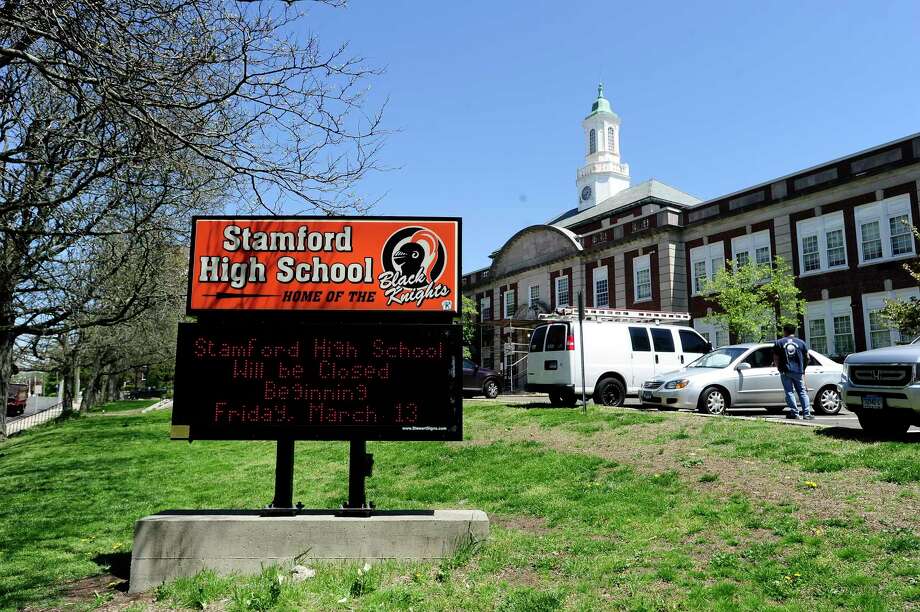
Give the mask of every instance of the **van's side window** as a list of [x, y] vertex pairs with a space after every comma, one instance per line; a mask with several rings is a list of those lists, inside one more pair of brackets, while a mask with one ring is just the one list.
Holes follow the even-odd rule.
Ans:
[[547, 329], [548, 326], [542, 326], [536, 328], [533, 332], [530, 344], [530, 353], [538, 352], [542, 352]]
[[629, 331], [632, 344], [632, 351], [638, 351], [651, 352], [651, 346], [646, 328], [642, 327], [629, 327]]
[[673, 335], [671, 329], [657, 328], [651, 328], [650, 330], [656, 352], [675, 352], [675, 347]]
[[546, 336], [545, 351], [558, 351], [565, 350], [566, 346], [566, 338], [567, 326], [563, 324], [555, 324], [550, 326]]
[[705, 339], [695, 332], [688, 330], [678, 330], [683, 352], [688, 353], [708, 353], [709, 347]]

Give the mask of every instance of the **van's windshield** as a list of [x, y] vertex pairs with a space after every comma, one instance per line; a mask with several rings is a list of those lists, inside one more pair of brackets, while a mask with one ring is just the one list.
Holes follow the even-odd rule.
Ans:
[[727, 367], [738, 357], [747, 350], [742, 347], [726, 347], [711, 352], [705, 355], [688, 365], [689, 368], [723, 368]]

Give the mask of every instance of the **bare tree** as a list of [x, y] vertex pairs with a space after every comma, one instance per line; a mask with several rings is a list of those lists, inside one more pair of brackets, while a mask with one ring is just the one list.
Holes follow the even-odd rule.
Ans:
[[[280, 211], [284, 202], [300, 211], [331, 213], [366, 209], [366, 204], [352, 194], [354, 183], [375, 167], [381, 140], [380, 113], [363, 113], [364, 82], [375, 73], [359, 58], [350, 57], [344, 44], [324, 53], [315, 36], [303, 36], [305, 17], [301, 6], [282, 3], [238, 3], [216, 0], [7, 0], [0, 7], [0, 394], [5, 396], [14, 344], [23, 336], [55, 336], [135, 319], [152, 304], [157, 249], [184, 242], [190, 213], [218, 209]], [[119, 278], [126, 290], [119, 300], [104, 299], [105, 279]], [[0, 439], [5, 435], [5, 402], [0, 411]], [[130, 243], [130, 255], [113, 247]], [[339, 6], [340, 0], [320, 2]]]

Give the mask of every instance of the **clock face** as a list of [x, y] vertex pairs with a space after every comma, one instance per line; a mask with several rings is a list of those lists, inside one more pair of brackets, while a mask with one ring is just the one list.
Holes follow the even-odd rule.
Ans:
[[581, 193], [581, 197], [582, 201], [586, 201], [589, 200], [592, 194], [592, 190], [590, 186], [586, 186], [582, 189]]

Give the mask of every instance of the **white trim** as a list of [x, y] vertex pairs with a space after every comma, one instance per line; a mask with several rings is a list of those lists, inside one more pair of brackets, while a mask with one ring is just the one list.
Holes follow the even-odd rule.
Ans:
[[769, 263], [772, 259], [772, 250], [769, 230], [763, 230], [758, 232], [739, 236], [732, 238], [731, 242], [732, 252], [732, 260], [737, 262], [737, 257], [739, 253], [744, 252], [748, 254], [748, 260], [752, 262], [756, 262], [756, 255], [757, 249], [767, 247], [769, 254], [768, 261], [763, 263]]
[[[535, 302], [540, 300], [540, 284], [532, 284], [528, 286], [528, 308], [534, 308]], [[533, 291], [535, 287], [537, 290], [536, 298], [534, 298]]]
[[[860, 265], [871, 265], [913, 257], [915, 253], [914, 239], [912, 234], [908, 233], [911, 248], [910, 252], [893, 255], [891, 241], [890, 219], [906, 215], [909, 225], [913, 225], [912, 213], [908, 193], [857, 207], [854, 210], [854, 214], [857, 237], [857, 243]], [[866, 261], [863, 251], [862, 226], [873, 222], [878, 222], [879, 228], [879, 239], [881, 243], [882, 256]]]
[[[843, 212], [840, 211], [802, 220], [796, 223], [797, 245], [799, 268], [799, 276], [807, 276], [849, 268], [849, 263], [847, 249], [847, 239]], [[837, 230], [841, 231], [844, 259], [844, 263], [829, 267], [828, 258], [827, 235]], [[817, 240], [819, 267], [814, 270], [806, 270], [803, 245], [805, 237], [815, 236]]]
[[696, 276], [695, 264], [701, 262], [705, 264], [705, 272], [706, 278], [711, 279], [714, 277], [717, 271], [714, 265], [715, 260], [719, 260], [721, 268], [724, 268], [724, 246], [722, 241], [696, 247], [690, 250], [690, 291], [691, 295], [695, 296], [700, 294], [696, 287], [697, 275]]
[[[555, 293], [554, 301], [555, 301], [554, 307], [556, 308], [563, 307], [571, 306], [571, 288], [569, 285], [569, 276], [562, 274], [554, 279]], [[562, 280], [565, 282], [566, 292], [566, 300], [564, 303], [560, 301], [560, 288]]]
[[[514, 313], [517, 307], [516, 298], [516, 291], [512, 289], [504, 291], [503, 298], [503, 318], [508, 319], [513, 318]], [[511, 303], [512, 307], [510, 314], [508, 310], [509, 302], [509, 294], [512, 299]]]
[[729, 344], [729, 335], [727, 331], [724, 327], [720, 327], [711, 323], [707, 322], [705, 318], [695, 318], [692, 323], [693, 328], [712, 344], [713, 349], [715, 349]]
[[[609, 282], [607, 266], [603, 265], [593, 269], [592, 279], [593, 291], [593, 305], [597, 308], [606, 308], [610, 306], [610, 284]], [[607, 300], [603, 303], [598, 303], [598, 284], [602, 281], [606, 283]]]
[[[855, 329], [850, 297], [843, 297], [826, 300], [810, 302], [806, 303], [806, 311], [804, 317], [805, 338], [810, 348], [826, 355], [847, 355], [846, 347], [838, 347], [836, 341], [837, 331], [834, 324], [834, 317], [849, 316], [850, 328], [850, 343], [855, 352]], [[811, 335], [810, 322], [819, 320], [824, 321], [826, 346], [822, 347], [814, 347]]]
[[[650, 254], [634, 257], [632, 263], [633, 273], [634, 303], [638, 303], [653, 300], [654, 296], [654, 285], [651, 272]], [[640, 271], [647, 271], [649, 276], [649, 296], [639, 298], [639, 283], [638, 276]]]

